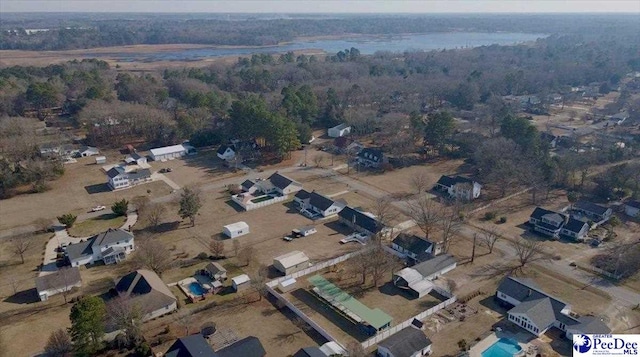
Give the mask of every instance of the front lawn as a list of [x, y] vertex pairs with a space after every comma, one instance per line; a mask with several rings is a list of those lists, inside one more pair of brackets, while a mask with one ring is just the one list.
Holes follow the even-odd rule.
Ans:
[[74, 224], [68, 231], [71, 236], [78, 237], [86, 237], [105, 231], [110, 228], [120, 228], [125, 222], [127, 217], [121, 216], [117, 216], [113, 213], [109, 213]]

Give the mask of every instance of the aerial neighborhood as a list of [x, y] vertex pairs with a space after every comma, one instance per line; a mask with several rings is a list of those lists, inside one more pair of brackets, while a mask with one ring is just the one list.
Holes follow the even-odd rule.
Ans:
[[[391, 357], [448, 356], [473, 357], [568, 356], [585, 347], [584, 335], [640, 334], [640, 44], [640, 22], [630, 16], [501, 14], [465, 16], [309, 15], [235, 14], [232, 7], [249, 4], [220, 1], [197, 5], [226, 4], [230, 13], [138, 14], [114, 2], [114, 14], [28, 13], [3, 17], [0, 40], [0, 356], [333, 357]], [[169, 1], [155, 3], [161, 13]], [[297, 2], [274, 2], [298, 8]]]

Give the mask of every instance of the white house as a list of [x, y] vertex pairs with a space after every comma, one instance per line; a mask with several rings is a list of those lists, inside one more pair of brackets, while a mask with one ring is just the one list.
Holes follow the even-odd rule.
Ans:
[[312, 226], [306, 226], [298, 228], [292, 230], [292, 233], [296, 236], [305, 237], [317, 233], [317, 231], [316, 227]]
[[378, 168], [383, 164], [388, 163], [388, 159], [384, 153], [381, 148], [364, 148], [358, 152], [356, 159], [358, 164], [365, 167]]
[[426, 336], [423, 331], [411, 325], [410, 325], [378, 343], [377, 355], [381, 357], [421, 357], [431, 354], [431, 347], [432, 343]]
[[141, 155], [136, 152], [133, 152], [125, 158], [125, 162], [128, 164], [136, 164], [140, 166], [144, 166], [147, 162], [147, 158], [146, 157]]
[[439, 255], [441, 251], [441, 246], [418, 236], [404, 233], [400, 233], [392, 242], [391, 247], [399, 253], [405, 258], [409, 258], [418, 263], [431, 258], [436, 255]]
[[223, 227], [223, 233], [230, 238], [233, 238], [245, 235], [250, 233], [250, 229], [247, 223], [242, 221], [230, 224]]
[[452, 270], [457, 266], [457, 262], [455, 258], [448, 254], [443, 254], [424, 261], [411, 267], [404, 268], [398, 272], [393, 274], [393, 284], [397, 287], [409, 291], [409, 293], [419, 298], [429, 293], [434, 287], [432, 280]]
[[152, 271], [144, 269], [140, 269], [123, 276], [117, 283], [115, 289], [119, 295], [130, 299], [131, 303], [141, 307], [143, 315], [141, 321], [146, 321], [172, 312], [177, 309], [177, 298], [171, 292], [168, 287], [157, 274]]
[[219, 263], [215, 262], [211, 262], [204, 267], [203, 273], [209, 276], [211, 279], [216, 280], [223, 281], [227, 279], [227, 270]]
[[67, 246], [66, 252], [70, 262], [73, 267], [77, 267], [81, 265], [92, 264], [102, 260], [106, 265], [118, 263], [127, 258], [125, 257], [135, 250], [134, 238], [133, 234], [121, 229], [108, 229], [107, 231], [100, 233], [89, 238], [85, 241]]
[[274, 258], [273, 263], [274, 268], [286, 275], [308, 268], [310, 265], [310, 260], [303, 252], [299, 251], [293, 251], [284, 255]]
[[627, 201], [624, 206], [626, 216], [627, 215], [633, 217], [640, 217], [640, 201], [630, 200], [632, 201]]
[[79, 270], [77, 267], [68, 267], [66, 268], [62, 268], [52, 273], [37, 277], [35, 283], [38, 295], [41, 301], [46, 301], [51, 296], [68, 291], [69, 291], [75, 287], [81, 287], [81, 278]]
[[247, 274], [243, 274], [232, 278], [232, 285], [233, 289], [237, 292], [244, 290], [250, 287], [250, 279], [248, 275]]
[[469, 201], [478, 198], [481, 191], [482, 185], [475, 181], [461, 176], [442, 176], [435, 185], [435, 189], [447, 192], [450, 197], [453, 198], [463, 199]]
[[309, 193], [309, 191], [301, 190], [296, 193], [294, 200], [302, 212], [307, 211], [311, 213], [311, 216], [319, 215], [323, 217], [329, 217], [338, 214], [346, 205], [346, 203], [341, 201], [335, 201], [325, 196], [314, 191]]
[[83, 146], [85, 147], [81, 147], [78, 151], [78, 154], [82, 157], [86, 157], [98, 155], [100, 153], [98, 149], [95, 147], [87, 146]]
[[266, 180], [261, 180], [257, 182], [260, 190], [265, 193], [270, 193], [275, 192], [281, 195], [286, 195], [294, 193], [300, 191], [302, 188], [302, 184], [276, 172]]
[[578, 241], [583, 240], [589, 231], [589, 224], [581, 220], [579, 220], [565, 214], [555, 212], [540, 207], [536, 207], [530, 216], [529, 223], [534, 226], [534, 231], [550, 237], [559, 238], [560, 235]]
[[506, 276], [499, 285], [496, 292], [496, 299], [499, 304], [508, 308], [508, 320], [513, 323], [536, 336], [540, 336], [551, 328], [557, 328], [564, 332], [566, 338], [571, 339], [574, 333], [587, 334], [607, 334], [611, 332], [608, 326], [600, 319], [588, 316], [582, 317], [572, 313], [571, 306], [541, 290], [533, 280], [525, 278], [518, 278]]
[[221, 145], [217, 151], [217, 156], [221, 159], [227, 161], [225, 160], [230, 160], [234, 158], [236, 154], [236, 150], [234, 146], [232, 145]]
[[119, 166], [115, 166], [106, 172], [108, 179], [107, 185], [113, 190], [121, 189], [131, 187], [136, 185], [142, 183], [148, 182], [152, 180], [151, 175], [151, 171], [148, 169], [143, 169], [132, 171], [126, 171], [125, 167]]
[[150, 150], [152, 160], [157, 161], [172, 160], [170, 159], [178, 158], [184, 156], [188, 154], [195, 153], [195, 149], [191, 146], [186, 144], [178, 144], [180, 145], [166, 146], [167, 147], [154, 148]]
[[334, 127], [328, 129], [328, 136], [333, 138], [342, 137], [348, 135], [351, 131], [351, 126], [347, 125], [345, 122]]

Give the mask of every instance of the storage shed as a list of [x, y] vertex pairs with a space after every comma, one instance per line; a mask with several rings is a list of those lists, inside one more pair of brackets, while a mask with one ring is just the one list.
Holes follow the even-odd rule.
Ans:
[[232, 278], [232, 285], [233, 289], [237, 292], [242, 291], [246, 289], [250, 286], [250, 279], [248, 275], [247, 274], [243, 274]]
[[336, 126], [328, 129], [328, 136], [334, 138], [341, 137], [346, 135], [350, 133], [351, 129], [352, 128], [348, 125], [344, 123], [341, 124]]
[[298, 271], [308, 268], [310, 264], [309, 258], [301, 251], [293, 251], [286, 254], [275, 258], [273, 262], [273, 266], [279, 271], [287, 275], [291, 274]]
[[250, 231], [249, 227], [247, 223], [243, 221], [242, 221], [230, 224], [223, 227], [223, 233], [227, 236], [231, 238], [233, 238], [248, 234]]
[[176, 145], [163, 147], [159, 148], [154, 148], [150, 150], [150, 155], [153, 160], [156, 161], [168, 160], [181, 157], [187, 155], [188, 148], [181, 144], [180, 145]]
[[96, 164], [105, 164], [106, 162], [106, 157], [104, 156], [97, 156], [95, 159]]
[[277, 287], [280, 292], [285, 293], [292, 290], [295, 286], [297, 280], [293, 278], [289, 278], [279, 283]]

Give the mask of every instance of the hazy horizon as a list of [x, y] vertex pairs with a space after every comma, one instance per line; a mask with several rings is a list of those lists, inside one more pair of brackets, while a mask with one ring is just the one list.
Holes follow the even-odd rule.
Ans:
[[295, 14], [471, 14], [475, 13], [498, 14], [516, 13], [521, 14], [552, 13], [582, 14], [589, 13], [599, 14], [616, 13], [640, 13], [640, 0], [615, 0], [609, 1], [579, 0], [556, 1], [552, 0], [468, 0], [378, 1], [361, 1], [355, 0], [337, 1], [303, 0], [299, 1], [275, 0], [257, 1], [253, 0], [227, 1], [220, 0], [204, 1], [183, 1], [169, 0], [161, 1], [127, 0], [99, 1], [95, 0], [2, 0], [0, 4], [0, 12], [7, 13], [77, 12], [112, 13], [196, 13]]

